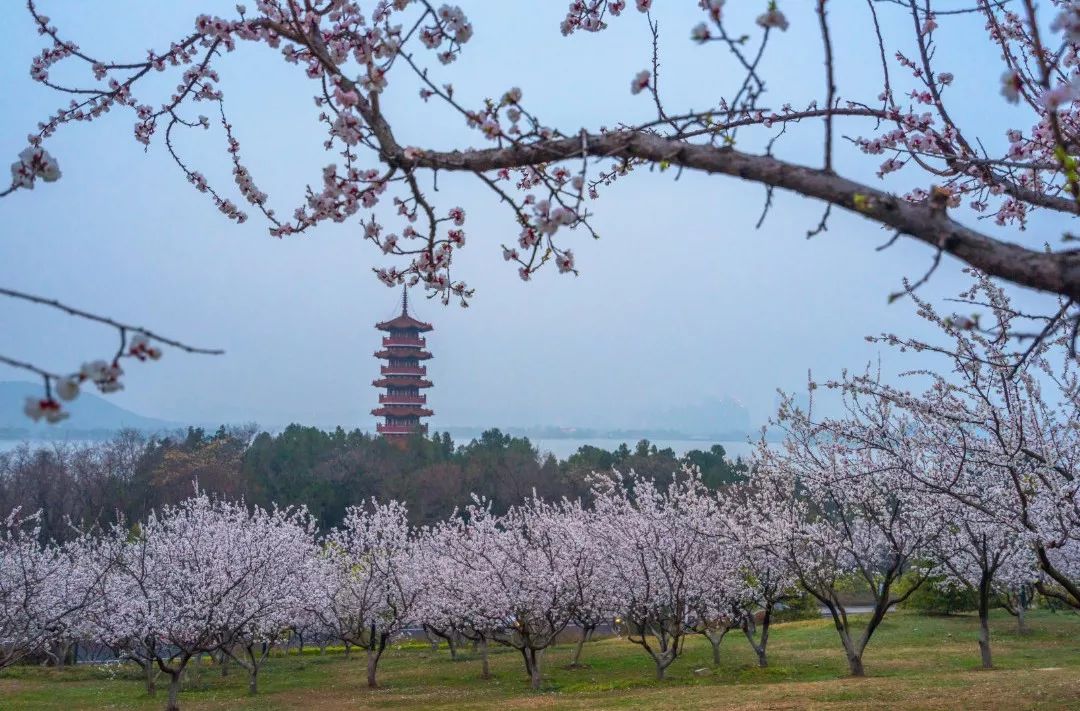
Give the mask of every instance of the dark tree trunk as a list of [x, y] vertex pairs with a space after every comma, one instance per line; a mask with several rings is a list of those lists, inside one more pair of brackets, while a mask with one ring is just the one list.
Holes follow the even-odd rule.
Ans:
[[983, 669], [992, 669], [992, 662], [989, 625], [990, 593], [991, 575], [988, 571], [984, 571], [980, 580], [979, 591], [979, 616], [980, 628], [978, 641]]
[[1023, 635], [1028, 634], [1028, 629], [1026, 619], [1026, 610], [1028, 602], [1027, 589], [1021, 586], [1017, 599], [1016, 611], [1017, 623], [1017, 628], [1018, 634]]
[[253, 644], [249, 644], [244, 647], [248, 660], [246, 665], [248, 673], [248, 691], [250, 695], [255, 695], [259, 692], [257, 687], [259, 668], [261, 663], [265, 658], [267, 653], [267, 649], [264, 643], [258, 657]]
[[862, 650], [856, 648], [855, 644], [850, 635], [850, 630], [842, 620], [834, 612], [834, 617], [836, 624], [845, 652], [846, 657], [848, 662], [850, 675], [854, 677], [865, 677], [865, 672], [862, 659]]
[[541, 670], [541, 658], [542, 650], [530, 650], [532, 655], [532, 665], [530, 677], [530, 685], [533, 690], [540, 690], [542, 681]]
[[367, 683], [369, 688], [377, 688], [377, 682], [376, 676], [378, 663], [385, 648], [387, 640], [387, 635], [383, 634], [376, 635], [373, 624], [371, 637], [367, 652]]
[[713, 666], [719, 666], [721, 662], [720, 649], [722, 643], [728, 631], [727, 627], [717, 631], [707, 630], [703, 634], [708, 640], [712, 650]]
[[367, 656], [367, 685], [371, 688], [377, 687], [377, 680], [376, 676], [377, 672], [378, 656], [378, 652], [369, 649]]
[[481, 637], [477, 642], [481, 656], [482, 666], [482, 679], [490, 679], [491, 677], [489, 665], [488, 650], [488, 643], [486, 637]]
[[571, 667], [577, 668], [581, 666], [580, 661], [584, 644], [588, 641], [591, 636], [594, 626], [583, 626], [581, 636], [577, 642], [575, 648], [571, 664]]
[[865, 677], [865, 672], [861, 655], [850, 652], [848, 655], [849, 668], [851, 676], [856, 677]]
[[178, 699], [178, 695], [180, 690], [181, 680], [181, 672], [178, 670], [174, 672], [169, 672], [170, 678], [168, 692], [168, 698], [166, 711], [179, 711], [180, 707]]
[[155, 697], [157, 688], [156, 683], [156, 678], [157, 674], [153, 662], [148, 660], [143, 663], [145, 675], [145, 683], [147, 695], [151, 697]]
[[438, 651], [439, 644], [438, 637], [433, 631], [431, 627], [424, 625], [424, 633], [428, 640], [431, 647], [431, 652], [434, 653]]
[[758, 663], [759, 667], [764, 668], [768, 666], [767, 653], [767, 646], [769, 635], [771, 620], [771, 616], [773, 605], [770, 603], [765, 606], [762, 621], [760, 639], [756, 638], [756, 625], [751, 615], [743, 624], [742, 627], [747, 639], [758, 658]]
[[538, 690], [541, 686], [542, 681], [540, 663], [540, 657], [542, 650], [536, 650], [525, 646], [520, 648], [525, 664], [527, 674], [530, 679], [530, 687], [534, 690]]

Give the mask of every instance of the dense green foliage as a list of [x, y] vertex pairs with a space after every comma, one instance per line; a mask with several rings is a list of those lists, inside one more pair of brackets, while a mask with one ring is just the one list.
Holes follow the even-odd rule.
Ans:
[[15, 507], [44, 512], [44, 534], [61, 539], [71, 530], [65, 521], [92, 523], [143, 519], [150, 509], [181, 500], [192, 493], [195, 483], [207, 492], [262, 505], [306, 505], [325, 528], [339, 524], [347, 507], [374, 497], [406, 501], [414, 524], [434, 522], [471, 501], [472, 494], [490, 500], [497, 511], [536, 493], [548, 499], [588, 497], [590, 472], [631, 469], [665, 484], [684, 463], [698, 466], [707, 485], [715, 487], [740, 481], [746, 473], [745, 463], [729, 460], [721, 445], [680, 456], [642, 440], [632, 449], [624, 445], [612, 452], [586, 445], [563, 461], [541, 454], [527, 438], [514, 437], [493, 429], [458, 447], [446, 433], [395, 443], [358, 431], [325, 431], [293, 424], [278, 434], [258, 433], [252, 428], [220, 429], [213, 433], [196, 428], [174, 436], [146, 439], [134, 433], [124, 433], [110, 441], [84, 446], [52, 444], [37, 448], [25, 446], [0, 455], [0, 515]]
[[821, 616], [821, 604], [811, 595], [802, 591], [786, 600], [773, 611], [773, 620], [777, 622], [785, 622], [816, 619]]
[[[928, 614], [937, 614], [948, 615], [962, 612], [975, 611], [978, 607], [978, 596], [975, 590], [967, 586], [949, 581], [942, 577], [930, 577], [900, 605], [905, 609], [909, 609]], [[907, 580], [902, 578], [898, 593], [906, 590]]]

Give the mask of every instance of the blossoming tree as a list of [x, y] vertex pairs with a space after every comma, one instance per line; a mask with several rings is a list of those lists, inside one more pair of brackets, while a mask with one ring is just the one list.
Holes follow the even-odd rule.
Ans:
[[401, 503], [392, 501], [385, 504], [371, 503], [367, 508], [349, 507], [342, 528], [331, 531], [324, 540], [321, 573], [314, 578], [315, 607], [345, 643], [365, 649], [367, 657], [367, 685], [377, 687], [377, 667], [388, 642], [403, 631], [417, 610], [423, 588], [419, 580], [423, 572], [417, 543], [407, 520], [407, 511]]
[[594, 534], [601, 540], [606, 551], [605, 571], [629, 640], [642, 647], [653, 660], [657, 679], [663, 679], [666, 671], [682, 652], [685, 641], [703, 607], [707, 617], [718, 617], [727, 606], [715, 601], [730, 593], [726, 587], [714, 588], [716, 569], [725, 569], [729, 562], [715, 555], [710, 543], [715, 540], [707, 536], [709, 506], [697, 478], [686, 472], [666, 489], [631, 472], [626, 477], [615, 475], [599, 480], [593, 492], [596, 515]]
[[[0, 669], [16, 663], [29, 654], [40, 651], [53, 641], [70, 641], [73, 629], [79, 626], [85, 607], [92, 602], [95, 579], [92, 568], [83, 564], [89, 541], [83, 537], [64, 545], [39, 542], [40, 530], [36, 516], [24, 516], [18, 509], [0, 519]], [[61, 662], [66, 655], [66, 649], [58, 653]]]
[[[974, 273], [972, 285], [958, 301], [985, 309], [989, 316], [984, 321], [942, 314], [925, 300], [916, 299], [920, 315], [942, 331], [943, 342], [884, 335], [876, 340], [903, 350], [914, 350], [939, 356], [946, 364], [934, 372], [919, 372], [930, 379], [924, 392], [916, 394], [864, 378], [852, 379], [843, 386], [888, 401], [913, 413], [924, 448], [934, 450], [943, 460], [943, 467], [911, 470], [912, 482], [926, 491], [952, 499], [968, 509], [968, 519], [982, 525], [999, 525], [1029, 545], [1045, 578], [1037, 583], [1042, 592], [1071, 606], [1080, 608], [1080, 580], [1077, 556], [1080, 540], [1080, 435], [1075, 424], [1080, 416], [1080, 375], [1070, 333], [1047, 336], [1048, 320], [1034, 317], [1035, 336], [1024, 353], [1016, 353], [1010, 342], [1015, 335], [1027, 333], [1032, 318], [1015, 308], [1004, 291], [983, 274]], [[1062, 310], [1070, 303], [1062, 299]]]
[[[109, 623], [98, 627], [103, 635], [115, 636], [102, 641], [133, 648], [169, 677], [167, 709], [178, 709], [182, 674], [192, 659], [221, 648], [273, 640], [283, 609], [295, 599], [285, 588], [282, 567], [297, 561], [291, 553], [304, 550], [303, 538], [311, 533], [304, 513], [249, 511], [245, 504], [213, 500], [201, 494], [150, 515], [134, 535], [119, 525], [112, 533], [114, 548], [120, 555], [114, 571], [106, 578], [99, 615]], [[255, 692], [260, 660], [254, 653], [248, 664], [250, 691]]]
[[[883, 398], [847, 398], [845, 417], [816, 419], [786, 396], [780, 408], [779, 423], [787, 433], [782, 447], [773, 450], [764, 441], [758, 450], [759, 468], [756, 484], [760, 488], [754, 499], [759, 521], [759, 536], [793, 571], [802, 587], [827, 608], [835, 624], [853, 676], [864, 676], [863, 655], [867, 645], [889, 609], [906, 599], [925, 580], [926, 572], [915, 565], [940, 536], [942, 520], [920, 492], [905, 485], [910, 471], [937, 466], [931, 454], [907, 436], [911, 421]], [[851, 577], [865, 585], [874, 602], [870, 617], [860, 634], [851, 626], [840, 590]], [[912, 580], [906, 590], [898, 590], [897, 583], [904, 573]]]

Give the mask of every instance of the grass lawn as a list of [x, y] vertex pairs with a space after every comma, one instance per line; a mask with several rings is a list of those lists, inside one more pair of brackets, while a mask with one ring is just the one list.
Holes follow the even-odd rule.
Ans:
[[[588, 668], [568, 669], [571, 646], [552, 647], [546, 654], [544, 691], [530, 693], [521, 657], [516, 651], [492, 648], [493, 680], [481, 680], [479, 662], [466, 653], [453, 662], [445, 649], [435, 653], [417, 643], [388, 649], [379, 668], [381, 689], [366, 688], [363, 653], [347, 659], [340, 653], [294, 655], [269, 659], [260, 676], [260, 695], [247, 697], [244, 670], [233, 667], [225, 678], [209, 665], [180, 694], [183, 709], [615, 709], [626, 708], [725, 709], [729, 708], [810, 709], [1080, 709], [1080, 616], [1070, 613], [1031, 613], [1029, 635], [1017, 636], [1012, 618], [1000, 613], [993, 620], [995, 670], [981, 671], [976, 641], [976, 620], [973, 616], [931, 617], [891, 612], [871, 642], [865, 657], [867, 679], [847, 679], [845, 659], [830, 620], [777, 624], [769, 643], [770, 668], [760, 670], [744, 637], [732, 632], [723, 643], [724, 663], [713, 670], [709, 645], [700, 637], [691, 640], [663, 683], [654, 680], [652, 663], [643, 650], [622, 639], [607, 639], [587, 644], [583, 658]], [[166, 679], [160, 679], [157, 699], [146, 696], [135, 668], [116, 670], [84, 665], [74, 669], [13, 668], [0, 673], [0, 709], [163, 709]]]

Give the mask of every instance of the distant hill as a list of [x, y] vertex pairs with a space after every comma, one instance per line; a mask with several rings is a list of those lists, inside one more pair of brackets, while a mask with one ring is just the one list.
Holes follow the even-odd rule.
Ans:
[[64, 404], [71, 416], [60, 423], [52, 425], [43, 422], [35, 423], [24, 415], [23, 408], [27, 397], [40, 397], [42, 393], [41, 383], [17, 382], [0, 382], [0, 439], [69, 439], [76, 438], [95, 439], [125, 428], [156, 432], [184, 427], [184, 424], [139, 415], [116, 405], [102, 397], [84, 390], [76, 400]]

